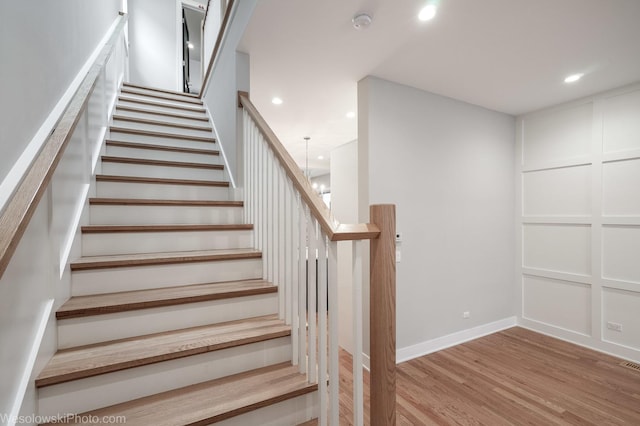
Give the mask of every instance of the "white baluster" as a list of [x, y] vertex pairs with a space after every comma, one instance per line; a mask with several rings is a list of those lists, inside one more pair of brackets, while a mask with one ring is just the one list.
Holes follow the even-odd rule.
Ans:
[[337, 242], [328, 241], [328, 297], [329, 319], [329, 399], [330, 414], [329, 424], [333, 426], [339, 424], [339, 355], [338, 332], [339, 317], [337, 287]]
[[299, 264], [298, 257], [301, 250], [299, 247], [300, 243], [299, 233], [301, 225], [299, 224], [300, 218], [300, 209], [297, 191], [291, 185], [290, 189], [291, 203], [291, 234], [290, 245], [292, 250], [290, 267], [291, 271], [292, 303], [292, 355], [293, 365], [299, 365], [299, 329], [301, 325], [299, 314], [299, 302], [298, 298], [299, 290]]
[[271, 257], [271, 261], [273, 274], [273, 279], [277, 284], [279, 289], [278, 293], [279, 317], [282, 321], [284, 318], [284, 298], [285, 292], [284, 281], [281, 280], [279, 267], [280, 263], [280, 236], [281, 232], [280, 223], [281, 216], [280, 207], [280, 201], [281, 197], [279, 184], [280, 178], [281, 168], [274, 156], [272, 180], [272, 198], [273, 202], [272, 207], [273, 217], [272, 215], [273, 239], [273, 252]]
[[319, 343], [318, 358], [318, 387], [320, 399], [320, 403], [319, 426], [327, 426], [327, 324], [327, 260], [326, 237], [324, 233], [320, 231], [320, 237], [318, 240], [318, 247], [317, 251], [318, 255], [317, 271], [318, 277], [317, 281], [318, 291], [318, 339]]
[[267, 220], [268, 207], [267, 204], [267, 184], [266, 186], [267, 178], [268, 154], [268, 148], [262, 136], [261, 138], [262, 146], [262, 176], [260, 181], [262, 190], [261, 193], [262, 200], [261, 201], [262, 231], [261, 236], [261, 248], [263, 255], [263, 278], [268, 280], [267, 265], [267, 258], [264, 254], [268, 251], [267, 240], [268, 225]]
[[298, 315], [299, 325], [298, 329], [299, 335], [299, 367], [300, 373], [307, 374], [307, 359], [306, 355], [307, 349], [307, 311], [306, 307], [307, 289], [306, 279], [307, 257], [307, 212], [306, 214], [307, 207], [298, 195], [298, 202], [299, 208], [298, 212], [299, 220], [299, 244], [298, 259], [299, 283]]
[[316, 262], [317, 256], [316, 252], [317, 246], [317, 221], [310, 215], [308, 223], [309, 240], [307, 254], [308, 308], [307, 320], [309, 333], [309, 381], [313, 383], [317, 382], [316, 356], [317, 354], [317, 311], [316, 307], [317, 289], [316, 283], [317, 273], [317, 267]]
[[279, 231], [276, 235], [279, 249], [276, 257], [278, 264], [278, 280], [283, 283], [283, 287], [284, 291], [282, 297], [282, 303], [283, 307], [281, 315], [287, 324], [291, 323], [287, 319], [288, 306], [286, 302], [288, 297], [289, 288], [287, 284], [285, 259], [286, 257], [286, 233], [285, 229], [288, 225], [285, 221], [285, 216], [287, 211], [286, 206], [285, 173], [284, 169], [279, 165], [278, 183], [279, 201], [278, 227]]
[[353, 356], [353, 400], [354, 426], [363, 426], [363, 372], [362, 355], [363, 339], [362, 324], [363, 320], [362, 315], [362, 242], [354, 240], [353, 245], [353, 337], [354, 341]]
[[292, 296], [292, 270], [291, 266], [292, 262], [293, 249], [292, 238], [293, 224], [291, 211], [292, 207], [292, 201], [291, 182], [287, 177], [283, 176], [283, 182], [282, 180], [284, 199], [284, 213], [282, 216], [282, 225], [285, 231], [281, 233], [283, 250], [282, 261], [282, 270], [284, 275], [285, 289], [285, 321], [287, 325], [292, 325], [292, 312], [291, 308], [293, 303]]

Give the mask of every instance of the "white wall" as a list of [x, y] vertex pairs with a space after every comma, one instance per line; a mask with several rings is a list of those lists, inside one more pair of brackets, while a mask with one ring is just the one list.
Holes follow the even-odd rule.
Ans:
[[[358, 223], [358, 141], [353, 141], [331, 150], [330, 163], [331, 210], [335, 218], [341, 223]], [[349, 352], [353, 354], [352, 305], [352, 242], [338, 242], [338, 301], [339, 323], [339, 345]]]
[[[37, 394], [34, 384], [35, 377], [57, 348], [55, 310], [70, 297], [70, 278], [69, 261], [79, 257], [79, 224], [86, 222], [87, 197], [91, 195], [95, 184], [94, 176], [118, 88], [123, 78], [126, 59], [123, 36], [117, 41], [115, 49], [99, 78], [52, 178], [0, 282], [0, 414], [30, 416], [37, 414]], [[56, 44], [53, 37], [50, 44]]]
[[[520, 298], [520, 321], [523, 326], [640, 362], [640, 85], [635, 85], [519, 117], [516, 159], [516, 177], [518, 192], [516, 217], [518, 230], [517, 287]], [[607, 328], [607, 322], [619, 323], [623, 330], [615, 331]]]
[[0, 143], [2, 154], [0, 158], [0, 210], [55, 124], [55, 118], [46, 121], [58, 102], [73, 84], [76, 77], [118, 14], [120, 0], [110, 0], [91, 2], [83, 0], [62, 0], [54, 2], [23, 0], [23, 1], [0, 1], [0, 55], [2, 63], [0, 70]]
[[[434, 350], [432, 343], [452, 334], [489, 324], [515, 324], [515, 304], [513, 278], [514, 246], [514, 197], [513, 166], [515, 121], [514, 117], [373, 77], [367, 77], [358, 83], [360, 221], [368, 221], [368, 204], [393, 203], [397, 205], [397, 229], [403, 236], [400, 244], [401, 260], [397, 265], [397, 343], [399, 359], [406, 359]], [[471, 318], [463, 319], [463, 311], [470, 311]]]
[[212, 0], [209, 5], [204, 24], [204, 29], [202, 41], [203, 47], [203, 56], [202, 60], [205, 70], [209, 63], [216, 42], [222, 19], [221, 0]]
[[129, 70], [131, 83], [177, 91], [182, 91], [182, 39], [181, 4], [179, 0], [129, 0], [128, 5], [130, 17], [129, 26], [130, 59]]
[[190, 88], [191, 93], [199, 94], [201, 89], [202, 79], [202, 63], [199, 61], [190, 59], [190, 81], [191, 85]]
[[206, 87], [203, 88], [203, 99], [212, 117], [218, 140], [227, 160], [229, 171], [234, 178], [234, 182], [241, 186], [242, 170], [242, 145], [238, 134], [242, 127], [241, 110], [237, 106], [237, 90], [249, 91], [249, 55], [235, 51], [251, 16], [257, 0], [248, 0], [234, 3], [234, 7], [227, 32], [213, 67], [211, 75]]

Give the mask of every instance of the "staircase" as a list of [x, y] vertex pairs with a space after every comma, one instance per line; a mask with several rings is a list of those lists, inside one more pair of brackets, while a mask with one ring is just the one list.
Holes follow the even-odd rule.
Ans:
[[[71, 263], [72, 297], [57, 310], [58, 351], [37, 378], [40, 415], [57, 419], [56, 424], [95, 424], [108, 416], [125, 416], [127, 425], [184, 425], [212, 423], [246, 425], [295, 425], [314, 418], [317, 384], [310, 384], [292, 363], [291, 328], [279, 318], [277, 284], [263, 280], [262, 254], [254, 248], [253, 224], [243, 223], [243, 202], [233, 201], [223, 162], [202, 102], [194, 96], [125, 84], [120, 93], [96, 179], [96, 196], [89, 200], [90, 224], [82, 227], [82, 257]], [[83, 413], [63, 419], [61, 413]]]

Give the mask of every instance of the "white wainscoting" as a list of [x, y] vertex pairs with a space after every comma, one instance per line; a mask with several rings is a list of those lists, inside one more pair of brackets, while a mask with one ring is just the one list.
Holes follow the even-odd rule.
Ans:
[[[517, 189], [517, 268], [521, 304], [518, 320], [522, 326], [628, 359], [640, 360], [640, 83], [517, 118], [516, 179], [522, 183]], [[619, 332], [609, 323], [622, 325]]]

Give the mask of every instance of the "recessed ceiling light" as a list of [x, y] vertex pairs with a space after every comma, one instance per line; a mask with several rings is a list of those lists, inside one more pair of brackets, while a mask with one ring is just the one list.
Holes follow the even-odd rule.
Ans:
[[272, 100], [272, 103], [276, 105], [280, 105], [284, 102], [283, 101], [282, 99], [278, 97], [274, 97]]
[[428, 4], [420, 11], [418, 16], [419, 20], [424, 21], [428, 21], [432, 19], [436, 16], [437, 9], [435, 5], [433, 4]]
[[314, 189], [317, 189], [318, 188], [318, 184], [314, 182], [312, 185], [313, 190]]
[[565, 83], [570, 83], [575, 82], [581, 79], [584, 75], [583, 73], [577, 73], [579, 74], [574, 74], [567, 77], [564, 80]]
[[193, 43], [189, 42], [188, 41], [188, 45], [187, 43], [189, 49], [193, 49], [194, 47]]
[[355, 112], [351, 111], [346, 114], [347, 119], [348, 118], [354, 118], [356, 116]]
[[325, 157], [321, 155], [316, 158], [319, 160], [323, 160], [324, 158]]

